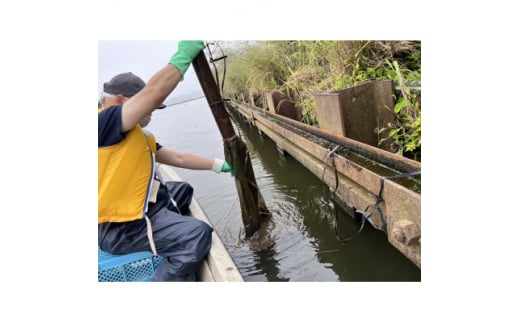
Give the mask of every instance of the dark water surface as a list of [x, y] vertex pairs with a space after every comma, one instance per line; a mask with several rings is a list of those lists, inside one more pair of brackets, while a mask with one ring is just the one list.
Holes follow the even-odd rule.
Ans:
[[[238, 121], [235, 128], [248, 147], [257, 183], [272, 215], [269, 231], [262, 246], [244, 240], [240, 203], [233, 178], [228, 174], [216, 174], [210, 171], [176, 170], [183, 179], [191, 183], [195, 190], [195, 196], [212, 223], [246, 281], [303, 281], [307, 282], [322, 281], [332, 282], [345, 281], [421, 281], [421, 271], [402, 254], [388, 243], [385, 234], [366, 223], [361, 233], [351, 240], [343, 244], [336, 235], [334, 225], [336, 217], [339, 238], [354, 236], [361, 224], [330, 200], [329, 188], [318, 178], [289, 155], [279, 153], [274, 142], [260, 133], [253, 127]], [[154, 112], [151, 124], [146, 128], [153, 132], [160, 144], [180, 151], [189, 152], [210, 158], [224, 159], [222, 138], [205, 98], [179, 104]]]

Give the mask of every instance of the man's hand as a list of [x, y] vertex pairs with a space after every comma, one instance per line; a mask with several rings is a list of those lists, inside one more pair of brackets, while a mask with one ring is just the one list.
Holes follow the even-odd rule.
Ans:
[[230, 176], [234, 176], [234, 172], [232, 168], [230, 166], [225, 160], [224, 163], [221, 169], [221, 173], [222, 172], [230, 173], [232, 175]]
[[217, 173], [223, 172], [230, 173], [232, 177], [233, 175], [234, 177], [234, 171], [226, 161], [218, 159], [215, 159], [214, 162], [212, 169], [212, 171], [216, 172]]
[[176, 53], [172, 57], [169, 63], [177, 67], [183, 76], [193, 60], [205, 46], [203, 41], [180, 41], [178, 44], [178, 49]]

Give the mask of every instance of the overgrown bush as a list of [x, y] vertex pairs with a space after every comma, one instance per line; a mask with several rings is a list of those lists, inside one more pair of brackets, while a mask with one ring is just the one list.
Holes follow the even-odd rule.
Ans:
[[227, 48], [226, 75], [224, 91], [226, 96], [245, 99], [251, 92], [261, 96], [276, 89], [289, 95], [294, 103], [301, 108], [303, 122], [312, 125], [316, 123], [314, 93], [339, 89], [356, 85], [360, 82], [370, 80], [393, 80], [396, 87], [395, 106], [391, 108], [396, 116], [396, 122], [378, 131], [389, 130], [389, 137], [381, 140], [391, 140], [397, 148], [396, 153], [420, 160], [421, 132], [421, 114], [420, 91], [421, 69], [421, 41], [294, 41], [266, 41], [246, 42], [238, 48]]

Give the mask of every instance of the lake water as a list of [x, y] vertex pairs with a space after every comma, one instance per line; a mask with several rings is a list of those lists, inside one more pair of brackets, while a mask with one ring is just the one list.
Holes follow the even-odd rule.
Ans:
[[[298, 281], [313, 282], [376, 281], [421, 281], [421, 271], [394, 247], [389, 244], [384, 233], [373, 228], [367, 222], [360, 233], [344, 244], [339, 239], [355, 235], [361, 224], [331, 201], [328, 186], [289, 155], [281, 155], [268, 137], [260, 135], [256, 128], [240, 122], [235, 122], [236, 130], [246, 144], [250, 155], [257, 183], [272, 215], [269, 237], [271, 243], [268, 248], [259, 248], [243, 238], [243, 227], [240, 208], [240, 203], [233, 178], [228, 174], [216, 174], [210, 171], [197, 171], [176, 168], [176, 172], [193, 186], [195, 197], [209, 218], [237, 266], [246, 281]], [[206, 157], [224, 159], [223, 141], [205, 97], [155, 111], [147, 129], [154, 133], [159, 143], [175, 150], [193, 153]], [[338, 237], [333, 227], [337, 218]]]

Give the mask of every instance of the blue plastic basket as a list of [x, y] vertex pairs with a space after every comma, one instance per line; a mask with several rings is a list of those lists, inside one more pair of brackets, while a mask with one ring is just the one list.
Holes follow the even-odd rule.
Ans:
[[98, 247], [98, 282], [125, 282], [150, 281], [156, 269], [164, 257], [159, 256], [155, 256], [150, 252], [138, 252], [125, 255], [115, 255], [105, 252]]

